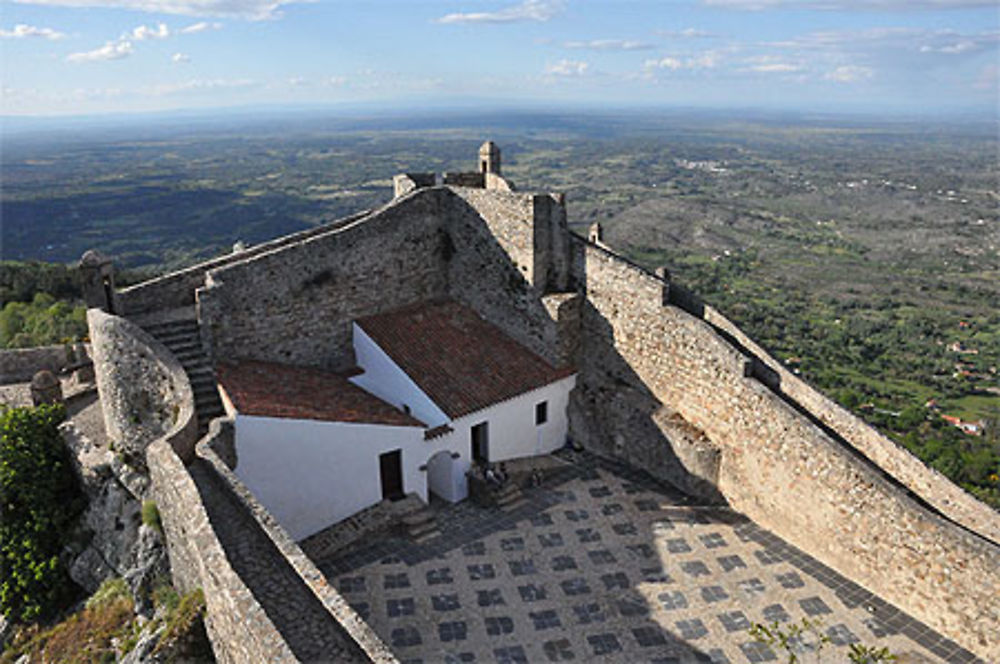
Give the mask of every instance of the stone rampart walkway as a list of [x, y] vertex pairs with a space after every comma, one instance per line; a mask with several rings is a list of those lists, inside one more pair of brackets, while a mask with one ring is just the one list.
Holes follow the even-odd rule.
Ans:
[[563, 470], [552, 472], [542, 488], [527, 490], [528, 503], [508, 514], [464, 504], [442, 507], [438, 515], [442, 536], [420, 546], [402, 538], [389, 538], [318, 562], [320, 568], [403, 661], [414, 663], [459, 662], [499, 663], [572, 661], [627, 662], [776, 662], [788, 659], [753, 641], [748, 631], [752, 623], [813, 621], [830, 641], [819, 653], [802, 650], [803, 661], [846, 662], [850, 643], [886, 646], [904, 662], [977, 662], [973, 655], [730, 509], [702, 508], [638, 471], [587, 455], [568, 454]]
[[203, 460], [198, 459], [190, 466], [189, 470], [202, 496], [211, 520], [231, 564], [283, 636], [298, 659], [305, 662], [356, 661], [355, 652], [344, 648], [343, 630], [299, 577], [250, 515]]

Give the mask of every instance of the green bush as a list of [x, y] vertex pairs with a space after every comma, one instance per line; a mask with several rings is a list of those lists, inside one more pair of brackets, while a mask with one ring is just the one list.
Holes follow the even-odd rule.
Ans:
[[131, 599], [131, 593], [127, 583], [122, 577], [114, 577], [104, 581], [98, 589], [86, 602], [86, 608], [98, 608], [120, 598], [124, 598]]
[[60, 609], [74, 588], [59, 560], [64, 537], [83, 505], [82, 496], [71, 468], [57, 427], [66, 415], [62, 405], [46, 405], [33, 408], [13, 408], [0, 411], [0, 507], [2, 511], [0, 522], [0, 610], [8, 619], [30, 621], [48, 617]]
[[141, 513], [142, 523], [147, 526], [153, 528], [162, 534], [162, 526], [160, 516], [156, 502], [152, 500], [144, 500], [142, 504]]

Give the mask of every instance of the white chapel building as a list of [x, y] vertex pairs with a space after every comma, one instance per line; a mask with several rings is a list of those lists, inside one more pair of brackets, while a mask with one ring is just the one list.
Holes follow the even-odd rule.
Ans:
[[466, 473], [475, 461], [496, 462], [550, 453], [565, 445], [567, 433], [567, 403], [577, 377], [572, 369], [554, 367], [459, 302], [448, 300], [426, 302], [354, 321], [353, 342], [357, 368], [347, 373], [254, 361], [227, 362], [216, 367], [220, 390], [229, 416], [235, 420], [236, 474], [295, 539], [304, 538], [385, 499], [395, 499], [412, 492], [427, 502], [430, 494], [454, 503], [468, 496]]

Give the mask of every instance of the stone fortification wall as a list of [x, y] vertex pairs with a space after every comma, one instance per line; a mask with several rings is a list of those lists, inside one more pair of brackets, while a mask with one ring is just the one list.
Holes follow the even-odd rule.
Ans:
[[204, 285], [206, 275], [208, 271], [264, 253], [332, 230], [364, 216], [371, 211], [364, 211], [324, 225], [288, 235], [249, 248], [243, 251], [225, 255], [118, 291], [118, 305], [124, 314], [131, 317], [138, 316], [151, 312], [193, 306], [195, 302], [195, 290]]
[[[226, 462], [216, 453], [216, 449], [226, 449], [227, 445], [212, 441], [222, 439], [222, 435], [208, 437], [199, 447], [198, 454], [225, 487], [254, 520], [255, 524], [294, 571], [301, 585], [300, 592], [308, 592], [327, 611], [334, 622], [334, 629], [324, 636], [328, 643], [323, 651], [326, 658], [340, 662], [375, 662], [385, 664], [399, 664], [391, 651], [338, 592], [328, 583], [326, 578], [270, 513], [266, 510], [232, 471]], [[221, 433], [227, 427], [232, 438], [232, 421], [220, 421], [212, 433]]]
[[197, 291], [202, 330], [210, 335], [215, 358], [244, 358], [343, 369], [354, 364], [351, 342], [351, 320], [424, 300], [443, 296], [447, 293], [443, 223], [449, 191], [434, 188], [419, 190], [354, 223], [209, 272], [206, 288]]
[[560, 351], [557, 330], [553, 317], [540, 300], [544, 290], [535, 286], [532, 280], [535, 268], [534, 215], [536, 197], [532, 195], [459, 188], [453, 190], [447, 226], [449, 242], [448, 280], [450, 296], [470, 306], [486, 319], [499, 327], [516, 340], [554, 364], [560, 364]]
[[398, 198], [410, 193], [419, 188], [431, 187], [435, 186], [437, 178], [437, 173], [406, 173], [393, 176], [394, 198]]
[[147, 450], [147, 461], [152, 482], [153, 496], [157, 503], [168, 547], [171, 569], [175, 584], [185, 592], [201, 587], [204, 592], [206, 604], [206, 628], [218, 662], [296, 662], [296, 657], [250, 590], [233, 569], [210, 521], [197, 486], [181, 460], [164, 440], [157, 440]]
[[[6, 384], [30, 381], [33, 376], [37, 371], [45, 369], [58, 375], [62, 370], [85, 358], [77, 358], [73, 347], [62, 345], [52, 345], [29, 348], [4, 350], [0, 351], [0, 384]], [[89, 357], [91, 352], [87, 344], [85, 353]]]
[[573, 404], [572, 434], [592, 446], [636, 460], [660, 458], [675, 468], [680, 463], [666, 431], [657, 424], [675, 414], [717, 448], [717, 489], [733, 507], [839, 571], [866, 586], [989, 661], [1000, 660], [1000, 606], [994, 601], [1000, 591], [1000, 549], [928, 510], [789, 405], [761, 382], [747, 375], [747, 358], [706, 323], [669, 304], [669, 286], [662, 280], [579, 238], [575, 274], [588, 295], [582, 311], [581, 384]]
[[150, 475], [149, 495], [156, 501], [164, 529], [174, 582], [184, 591], [203, 588], [207, 606], [206, 626], [218, 660], [224, 662], [271, 661], [297, 661], [296, 657], [249, 590], [230, 565], [206, 512], [201, 496], [180, 455], [192, 454], [197, 430], [193, 396], [185, 374], [169, 351], [127, 320], [93, 309], [87, 311], [94, 351], [95, 371], [109, 437], [118, 444], [134, 444], [133, 455], [145, 452], [143, 461]]
[[869, 425], [816, 390], [769, 355], [722, 314], [710, 307], [704, 307], [704, 320], [730, 336], [777, 374], [781, 390], [841, 436], [855, 448], [947, 517], [1000, 545], [1000, 516], [993, 510], [964, 491], [941, 474], [927, 466], [904, 449]]
[[191, 458], [197, 435], [197, 420], [195, 416], [193, 392], [187, 374], [172, 353], [138, 326], [123, 318], [106, 313], [98, 309], [90, 309], [87, 313], [96, 380], [100, 396], [106, 431], [109, 439], [140, 468], [144, 461], [146, 447], [159, 437], [165, 437], [183, 458]]
[[442, 176], [443, 184], [456, 187], [485, 188], [486, 182], [484, 173], [476, 172], [445, 172]]

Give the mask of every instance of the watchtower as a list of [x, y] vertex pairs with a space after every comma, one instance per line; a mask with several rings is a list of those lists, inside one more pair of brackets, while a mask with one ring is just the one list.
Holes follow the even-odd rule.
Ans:
[[485, 141], [479, 149], [479, 171], [484, 174], [491, 173], [501, 175], [501, 159], [499, 147], [491, 141]]
[[81, 277], [83, 296], [87, 308], [98, 308], [109, 313], [116, 313], [114, 274], [112, 260], [100, 252], [92, 249], [83, 254], [79, 266]]

